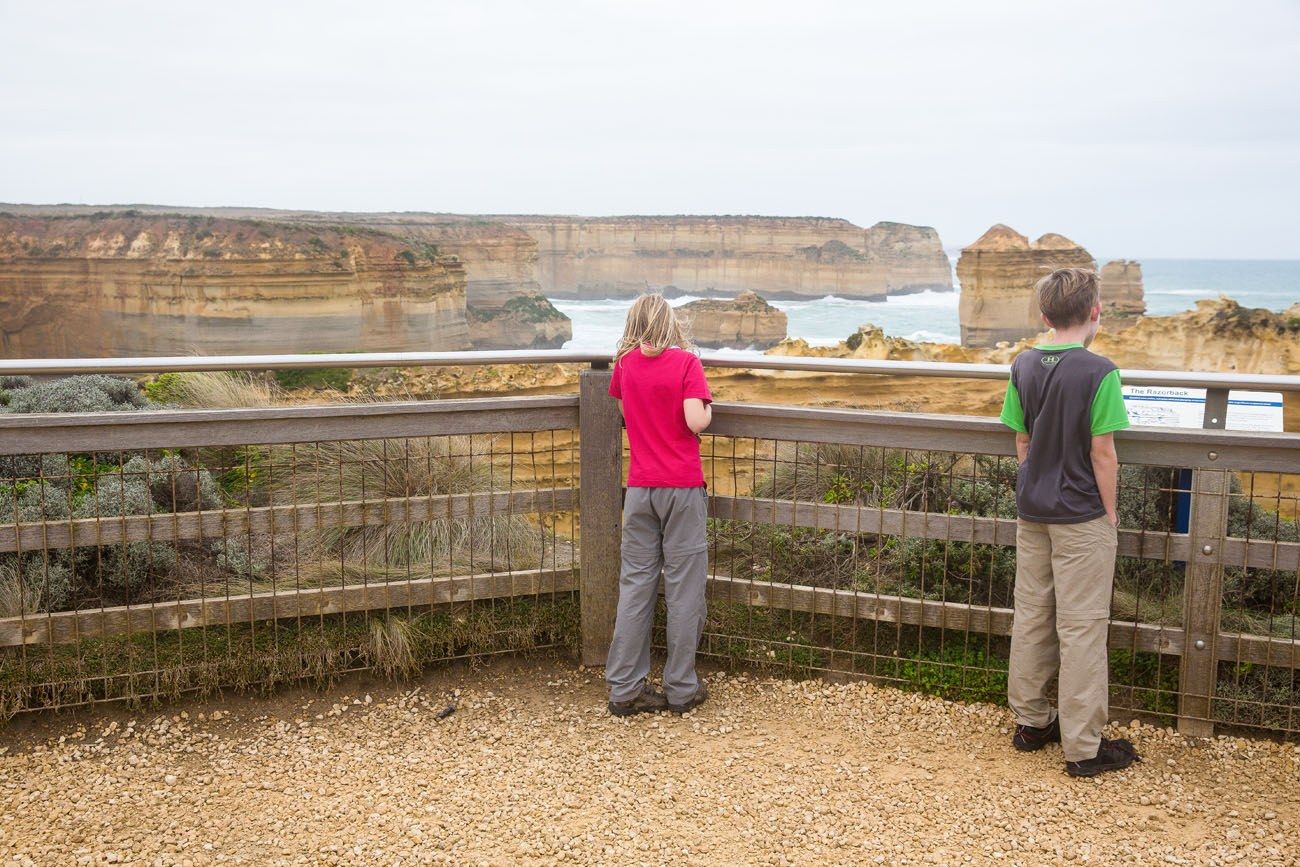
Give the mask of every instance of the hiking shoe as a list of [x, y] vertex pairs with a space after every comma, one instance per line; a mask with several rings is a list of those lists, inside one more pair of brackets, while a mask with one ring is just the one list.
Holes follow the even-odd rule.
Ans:
[[1059, 743], [1061, 739], [1059, 717], [1050, 722], [1047, 726], [1039, 728], [1018, 723], [1013, 739], [1013, 746], [1018, 750], [1024, 752], [1031, 752], [1040, 750], [1050, 743]]
[[1097, 755], [1091, 759], [1074, 762], [1066, 762], [1066, 772], [1073, 777], [1092, 777], [1108, 771], [1124, 769], [1141, 760], [1132, 744], [1127, 740], [1102, 738]]
[[643, 713], [655, 713], [669, 708], [665, 695], [659, 690], [649, 684], [645, 684], [639, 694], [633, 699], [621, 702], [609, 701], [608, 706], [609, 711], [613, 716], [625, 717]]
[[669, 703], [667, 706], [668, 710], [675, 714], [682, 714], [688, 712], [701, 705], [708, 699], [708, 691], [705, 683], [701, 681], [695, 694], [684, 703], [680, 705], [676, 705]]

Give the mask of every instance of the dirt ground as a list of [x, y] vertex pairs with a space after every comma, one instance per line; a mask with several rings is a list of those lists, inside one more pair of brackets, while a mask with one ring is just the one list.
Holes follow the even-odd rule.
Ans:
[[161, 713], [102, 707], [74, 714], [21, 717], [0, 730], [0, 861], [4, 864], [694, 864], [1300, 864], [1300, 746], [1226, 737], [1193, 746], [1169, 730], [1140, 725], [1116, 729], [1136, 742], [1146, 761], [1127, 771], [1090, 781], [1066, 778], [1059, 748], [1022, 756], [1009, 747], [1009, 714], [999, 707], [950, 703], [862, 683], [843, 685], [712, 674], [712, 699], [691, 716], [608, 717], [599, 674], [547, 656], [431, 672], [421, 682], [398, 686], [355, 678], [329, 691], [293, 690], [265, 699], [239, 697], [174, 704]]

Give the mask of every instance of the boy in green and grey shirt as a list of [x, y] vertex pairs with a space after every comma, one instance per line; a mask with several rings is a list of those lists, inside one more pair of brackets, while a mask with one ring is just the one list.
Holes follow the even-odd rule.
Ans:
[[[1112, 433], [1129, 426], [1116, 365], [1087, 349], [1100, 325], [1100, 297], [1095, 273], [1087, 269], [1059, 269], [1041, 280], [1035, 288], [1044, 323], [1055, 330], [1056, 341], [1024, 352], [1014, 360], [1000, 420], [1015, 431], [1019, 467], [1017, 477], [1017, 566], [1009, 680], [1009, 703], [1018, 723], [1012, 743], [1021, 751], [1033, 751], [1060, 740], [1070, 776], [1089, 776], [1126, 767], [1139, 758], [1129, 741], [1101, 737], [1108, 718], [1108, 626], [1117, 541], [1117, 462]], [[1059, 670], [1058, 713], [1050, 704], [1046, 689]]]

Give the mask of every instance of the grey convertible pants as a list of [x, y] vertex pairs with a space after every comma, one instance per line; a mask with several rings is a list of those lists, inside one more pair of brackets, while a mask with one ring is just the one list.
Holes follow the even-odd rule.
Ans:
[[662, 571], [667, 612], [667, 657], [662, 685], [670, 704], [684, 704], [695, 696], [699, 683], [695, 670], [695, 657], [706, 615], [705, 595], [707, 572], [707, 494], [705, 488], [665, 488], [629, 487], [624, 501], [620, 583], [615, 629], [605, 669], [612, 701], [629, 701], [639, 694], [649, 673], [651, 636], [659, 578]]

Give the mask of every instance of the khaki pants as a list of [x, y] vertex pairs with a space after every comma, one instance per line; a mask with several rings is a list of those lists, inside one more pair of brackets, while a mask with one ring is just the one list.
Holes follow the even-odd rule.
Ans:
[[1059, 668], [1058, 703], [1063, 752], [1066, 762], [1092, 759], [1097, 753], [1103, 728], [1108, 720], [1108, 627], [1117, 541], [1116, 530], [1105, 516], [1081, 524], [1045, 524], [1019, 520], [1017, 530], [1017, 564], [1008, 695], [1017, 723], [1044, 728], [1055, 716], [1046, 691]]

